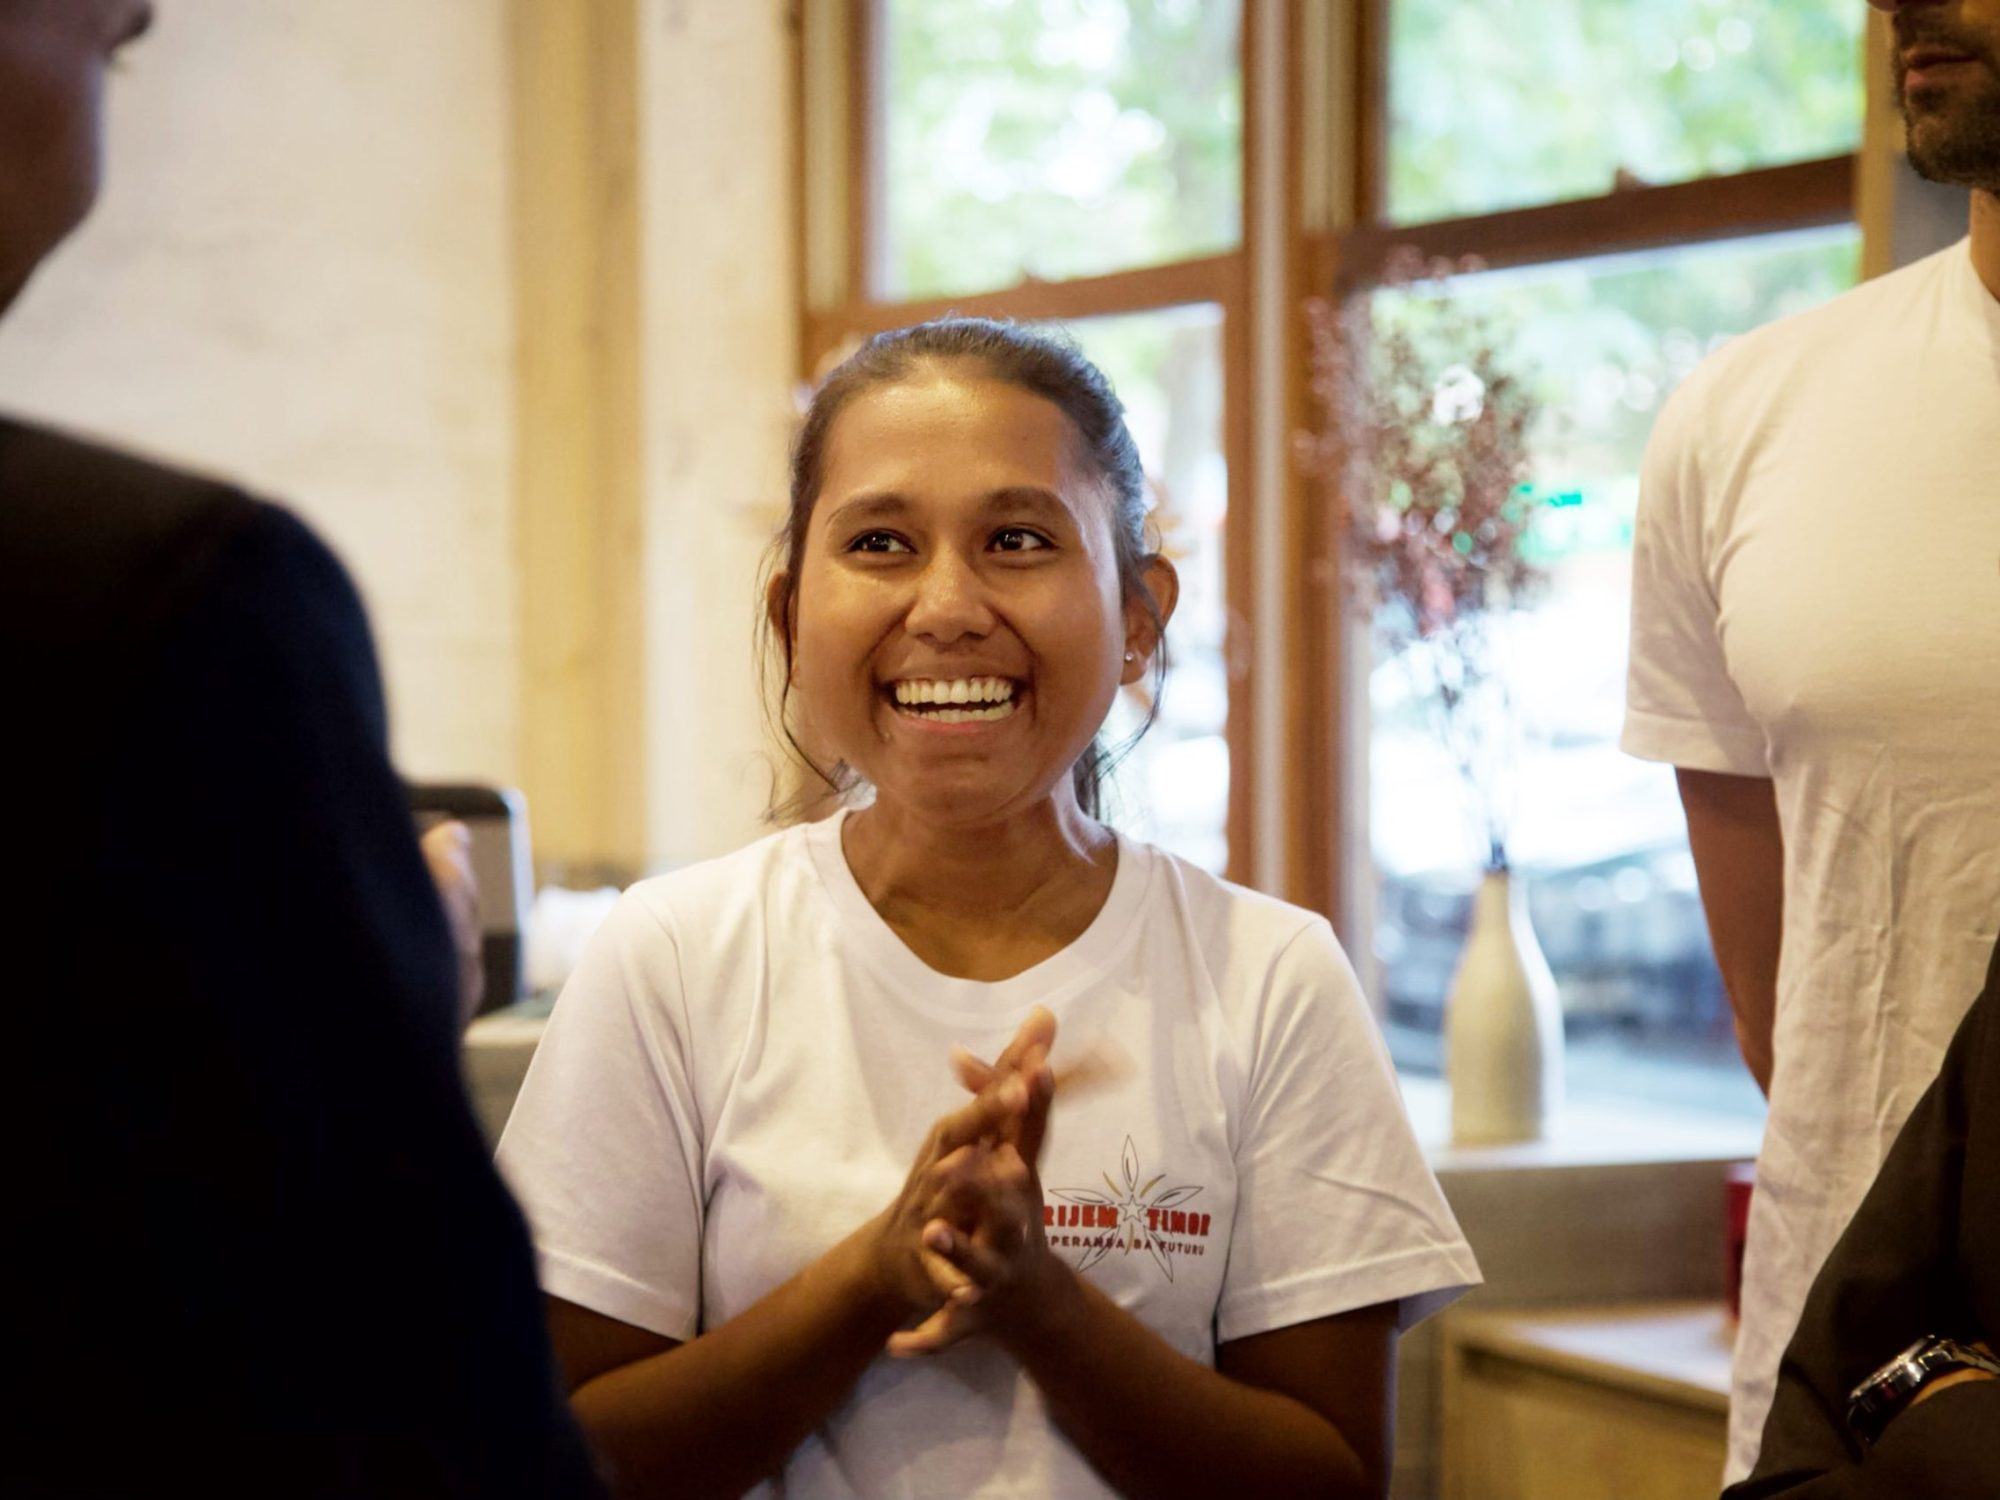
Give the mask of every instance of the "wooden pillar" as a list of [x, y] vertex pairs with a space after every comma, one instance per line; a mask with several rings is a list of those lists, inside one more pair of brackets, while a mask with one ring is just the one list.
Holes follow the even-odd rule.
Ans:
[[[1296, 639], [1288, 676], [1286, 816], [1293, 832], [1287, 852], [1287, 895], [1329, 916], [1367, 981], [1374, 905], [1372, 880], [1352, 878], [1366, 861], [1368, 718], [1366, 695], [1371, 646], [1366, 628], [1357, 629], [1347, 600], [1340, 550], [1338, 487], [1291, 466], [1286, 491], [1289, 614]], [[1289, 79], [1290, 182], [1287, 235], [1296, 248], [1288, 298], [1291, 307], [1285, 400], [1293, 428], [1309, 427], [1321, 420], [1307, 393], [1310, 364], [1303, 303], [1337, 295], [1344, 235], [1371, 220], [1380, 191], [1379, 36], [1384, 0], [1290, 0]]]
[[521, 767], [538, 858], [546, 875], [568, 881], [629, 877], [645, 864], [642, 351], [641, 215], [638, 194], [640, 141], [639, 0], [510, 0], [513, 215], [518, 342], [516, 399], [518, 564], [521, 587]]

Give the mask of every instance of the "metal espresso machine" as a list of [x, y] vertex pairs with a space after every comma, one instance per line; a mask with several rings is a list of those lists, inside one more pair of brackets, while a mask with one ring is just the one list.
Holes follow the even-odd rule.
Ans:
[[475, 1014], [481, 1015], [513, 1005], [527, 996], [526, 925], [533, 904], [534, 878], [525, 799], [516, 789], [473, 784], [411, 783], [408, 788], [412, 811], [421, 832], [440, 822], [457, 819], [470, 830], [470, 859], [478, 891], [485, 985]]

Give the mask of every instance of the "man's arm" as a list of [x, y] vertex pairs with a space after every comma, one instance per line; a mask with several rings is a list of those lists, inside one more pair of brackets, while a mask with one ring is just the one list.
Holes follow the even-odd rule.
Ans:
[[1713, 948], [1733, 1010], [1739, 1045], [1750, 1072], [1767, 1096], [1770, 1090], [1777, 973], [1782, 936], [1784, 851], [1772, 780], [1679, 768], [1676, 773]]

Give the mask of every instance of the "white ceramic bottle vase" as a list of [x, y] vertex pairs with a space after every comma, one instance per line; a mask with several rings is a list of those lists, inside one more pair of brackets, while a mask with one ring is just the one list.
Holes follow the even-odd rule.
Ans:
[[1453, 1137], [1460, 1143], [1497, 1143], [1537, 1139], [1544, 1134], [1562, 1100], [1563, 1022], [1553, 977], [1532, 930], [1524, 888], [1515, 884], [1505, 868], [1487, 871], [1477, 892], [1470, 931], [1447, 1004], [1446, 1073], [1450, 1088]]

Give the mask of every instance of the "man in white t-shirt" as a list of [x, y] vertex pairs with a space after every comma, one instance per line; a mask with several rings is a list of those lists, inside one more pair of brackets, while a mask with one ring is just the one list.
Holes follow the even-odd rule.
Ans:
[[1930, 178], [1974, 188], [1969, 241], [1734, 342], [1697, 369], [1664, 411], [1646, 458], [1635, 547], [1632, 653], [1623, 748], [1676, 766], [1710, 928], [1747, 1062], [1771, 1102], [1749, 1235], [1731, 1417], [1730, 1478], [1752, 1467], [1781, 1354], [1811, 1281], [1978, 991], [2000, 879], [2000, 194], [2000, 0], [1894, 4], [1895, 70], [1914, 166]]

